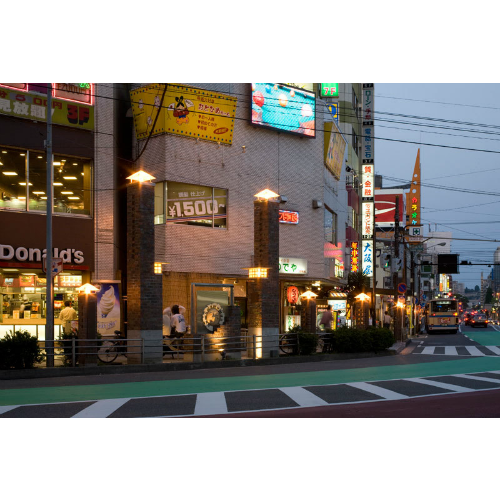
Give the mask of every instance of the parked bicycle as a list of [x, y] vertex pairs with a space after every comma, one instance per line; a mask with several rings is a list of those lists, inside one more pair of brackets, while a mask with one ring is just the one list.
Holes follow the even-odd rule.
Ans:
[[108, 364], [114, 362], [119, 355], [127, 356], [127, 345], [126, 336], [121, 331], [115, 330], [116, 337], [109, 339], [103, 340], [102, 344], [98, 351], [98, 359], [102, 362]]

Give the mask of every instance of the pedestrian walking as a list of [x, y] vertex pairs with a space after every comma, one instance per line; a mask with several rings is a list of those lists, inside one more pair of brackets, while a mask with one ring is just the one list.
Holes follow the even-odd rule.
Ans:
[[185, 308], [181, 306], [177, 305], [173, 305], [171, 310], [172, 314], [170, 323], [171, 331], [170, 336], [179, 338], [183, 336], [186, 331], [186, 326], [185, 319], [182, 312], [185, 312]]

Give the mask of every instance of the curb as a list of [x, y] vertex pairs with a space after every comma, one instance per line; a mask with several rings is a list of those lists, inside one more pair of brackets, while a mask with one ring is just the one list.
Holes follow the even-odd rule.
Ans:
[[322, 354], [306, 356], [290, 356], [279, 358], [270, 358], [255, 360], [251, 359], [239, 360], [214, 361], [191, 363], [176, 363], [108, 366], [104, 365], [98, 366], [40, 368], [17, 370], [0, 370], [0, 380], [30, 379], [75, 376], [120, 374], [127, 373], [147, 373], [204, 369], [226, 368], [256, 366], [281, 365], [289, 364], [366, 358], [390, 356], [400, 354], [395, 350], [387, 350], [375, 353], [352, 353]]

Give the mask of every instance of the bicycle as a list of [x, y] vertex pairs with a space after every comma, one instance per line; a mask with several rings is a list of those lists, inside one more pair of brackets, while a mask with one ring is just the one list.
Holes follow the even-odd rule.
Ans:
[[108, 364], [114, 362], [119, 355], [123, 355], [127, 358], [127, 344], [125, 335], [121, 331], [115, 330], [114, 333], [118, 336], [111, 339], [104, 340], [98, 352], [98, 359], [102, 362]]
[[163, 357], [168, 354], [171, 354], [173, 359], [175, 354], [182, 352], [183, 335], [179, 336], [167, 336], [163, 335]]

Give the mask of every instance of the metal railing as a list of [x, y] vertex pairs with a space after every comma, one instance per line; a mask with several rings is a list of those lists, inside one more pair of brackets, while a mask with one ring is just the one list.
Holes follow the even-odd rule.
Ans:
[[[273, 357], [304, 354], [300, 335], [292, 333], [285, 333], [270, 338], [261, 336], [250, 335], [244, 330], [242, 335], [230, 337], [214, 337], [209, 334], [195, 337], [187, 336], [178, 338], [164, 337], [162, 343], [144, 339], [126, 339], [119, 337], [106, 337], [98, 339], [84, 339], [74, 338], [54, 341], [54, 358], [66, 366], [93, 364], [129, 363], [138, 364], [157, 362], [162, 358], [164, 362], [177, 362], [240, 359], [259, 359], [265, 357]], [[318, 332], [319, 339], [316, 352], [330, 352], [330, 334]], [[39, 341], [39, 346], [44, 352], [45, 348], [45, 341]]]

